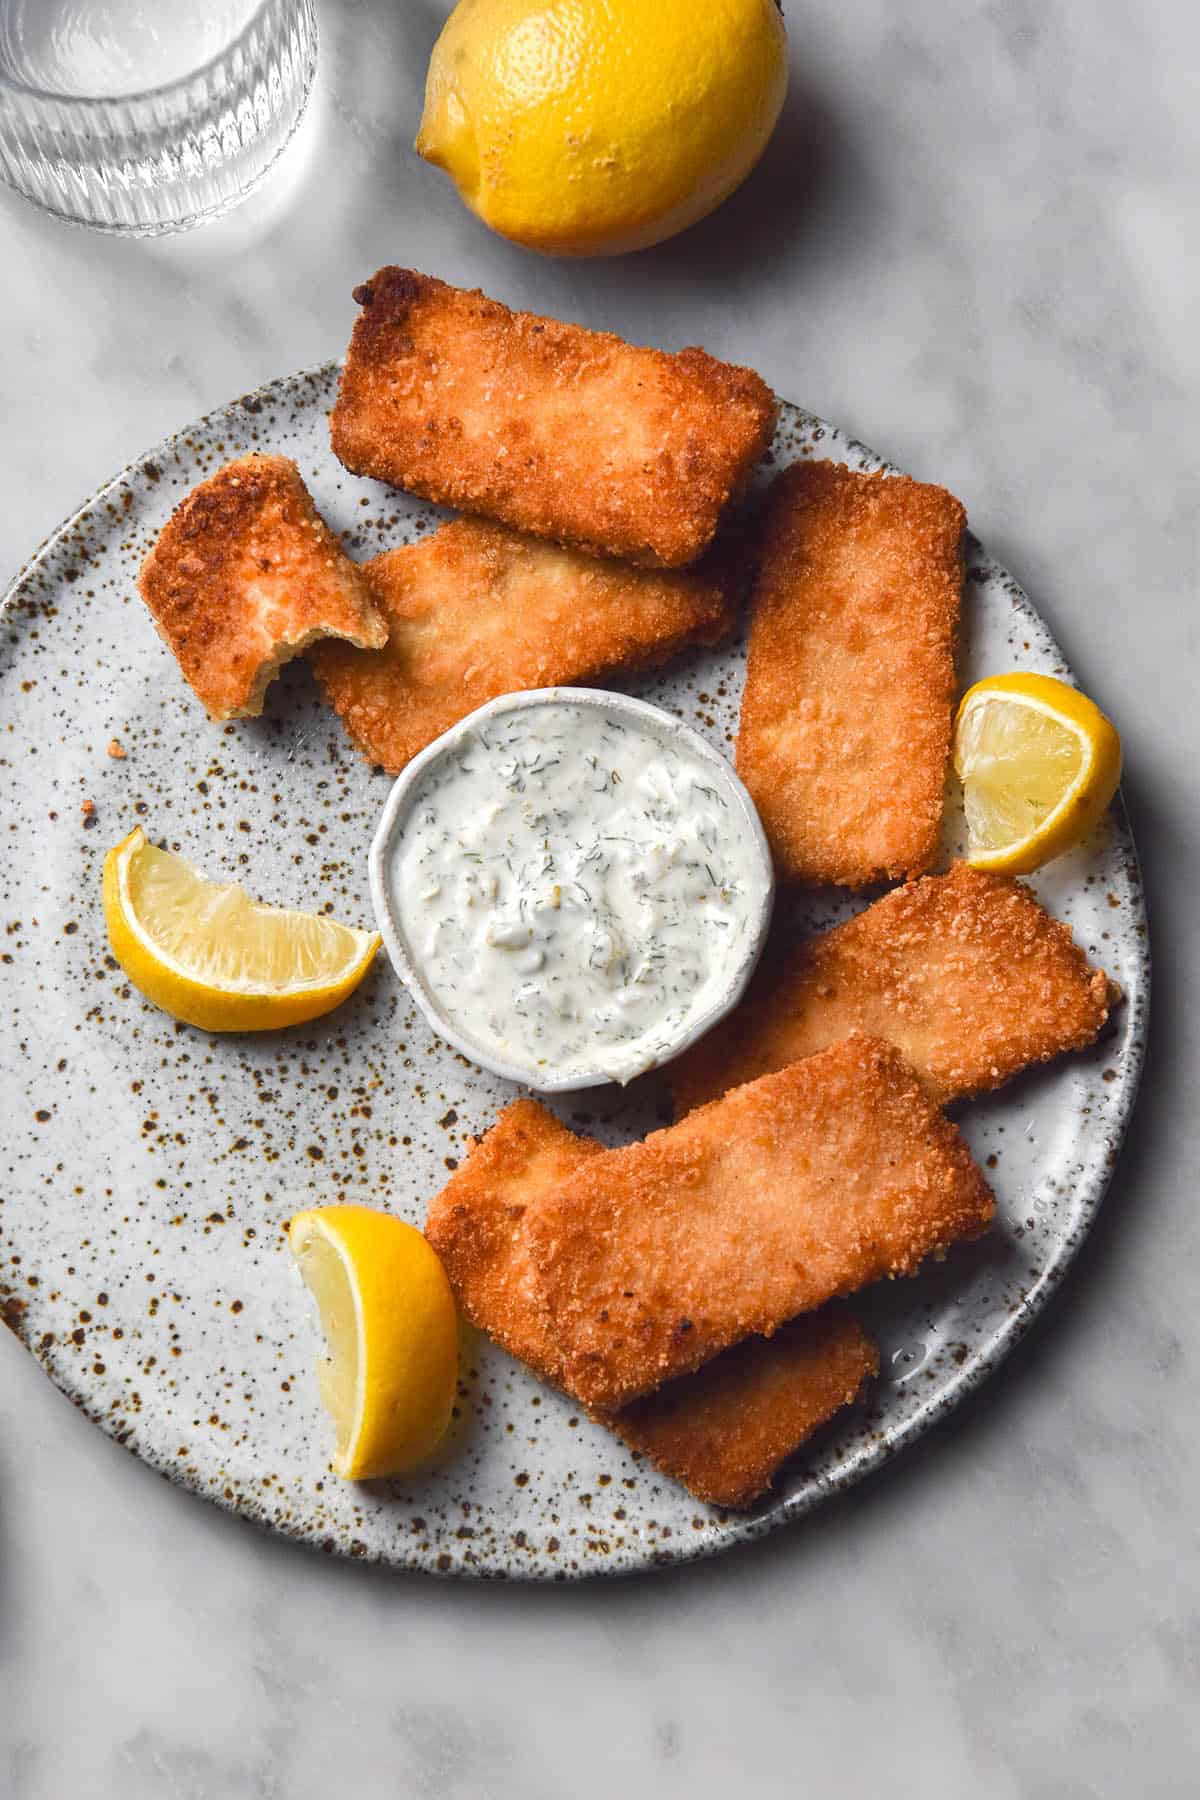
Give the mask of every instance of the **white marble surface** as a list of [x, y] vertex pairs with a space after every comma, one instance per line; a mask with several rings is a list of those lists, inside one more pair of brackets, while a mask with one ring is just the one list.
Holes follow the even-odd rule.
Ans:
[[887, 0], [789, 2], [796, 80], [788, 116], [761, 172], [718, 217], [675, 245], [620, 263], [553, 264], [492, 240], [410, 150], [427, 52], [446, 6], [417, 0], [326, 0], [320, 107], [304, 154], [242, 213], [189, 239], [133, 245], [75, 233], [0, 195], [0, 339], [5, 385], [0, 570], [6, 576], [64, 513], [136, 451], [228, 396], [342, 348], [352, 284], [385, 260], [402, 260], [514, 300], [672, 346], [695, 341], [756, 365], [777, 388], [963, 495], [978, 533], [1026, 584], [1085, 682], [1116, 716], [1127, 743], [1129, 799], [1146, 866], [1157, 968], [1155, 1033], [1143, 1096], [1103, 1220], [1049, 1318], [972, 1407], [902, 1463], [796, 1530], [719, 1563], [652, 1578], [564, 1591], [452, 1586], [331, 1563], [276, 1542], [168, 1487], [77, 1417], [9, 1337], [0, 1342], [0, 1794], [7, 1800], [225, 1800], [225, 1796], [540, 1796], [791, 1794], [1015, 1800], [1194, 1794], [1200, 1741], [1200, 1468], [1194, 1383], [1200, 1324], [1196, 806], [1198, 267], [1195, 225], [1200, 155], [1194, 87], [1200, 16], [1191, 0], [970, 0], [898, 9]]

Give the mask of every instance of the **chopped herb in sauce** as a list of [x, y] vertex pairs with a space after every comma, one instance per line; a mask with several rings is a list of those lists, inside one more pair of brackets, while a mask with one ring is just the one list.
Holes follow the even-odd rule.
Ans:
[[448, 1018], [486, 1053], [534, 1071], [629, 1081], [674, 1049], [695, 1018], [717, 1004], [746, 956], [755, 907], [754, 847], [747, 822], [711, 779], [711, 765], [686, 745], [675, 745], [639, 722], [619, 722], [597, 706], [562, 702], [517, 708], [497, 714], [429, 765], [394, 851], [393, 882], [403, 931], [424, 980]]

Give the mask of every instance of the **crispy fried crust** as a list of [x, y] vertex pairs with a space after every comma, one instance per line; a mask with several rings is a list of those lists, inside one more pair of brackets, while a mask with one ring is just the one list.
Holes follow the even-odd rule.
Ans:
[[386, 641], [386, 626], [375, 609], [366, 581], [318, 514], [295, 464], [285, 457], [253, 454], [232, 461], [189, 493], [174, 512], [142, 566], [138, 585], [160, 632], [210, 716], [217, 720], [261, 714], [267, 686], [283, 664], [319, 639], [333, 636], [376, 649]]
[[955, 687], [954, 652], [963, 581], [964, 509], [947, 491], [902, 477], [863, 474], [825, 462], [804, 462], [782, 471], [770, 490], [763, 525], [737, 748], [737, 769], [755, 799], [781, 875], [792, 880], [852, 886], [923, 873], [931, 863], [939, 837]]
[[893, 891], [844, 924], [802, 943], [787, 955], [767, 954], [745, 1002], [721, 1026], [674, 1063], [670, 1071], [677, 1115], [858, 1031], [885, 1039], [897, 1046], [938, 1103], [995, 1088], [1022, 1069], [1092, 1043], [1105, 1023], [1113, 993], [1104, 973], [1090, 965], [1066, 926], [1048, 916], [1025, 884], [958, 863], [945, 876], [927, 877]]
[[734, 614], [715, 571], [648, 571], [592, 558], [480, 520], [459, 519], [412, 545], [392, 550], [363, 566], [376, 602], [391, 628], [385, 649], [370, 653], [331, 643], [318, 646], [312, 658], [317, 677], [356, 745], [371, 761], [396, 774], [418, 751], [471, 710], [504, 693], [550, 685], [577, 683], [665, 660], [691, 642], [715, 643], [731, 629]]
[[892, 1047], [865, 1037], [853, 1037], [738, 1089], [639, 1143], [589, 1159], [538, 1206], [525, 1225], [531, 1269], [559, 1382], [596, 1410], [614, 1410], [676, 1375], [685, 1374], [751, 1333], [770, 1334], [789, 1318], [882, 1277], [912, 1273], [924, 1258], [985, 1229], [994, 1211], [993, 1197], [963, 1142]]
[[360, 307], [331, 423], [333, 450], [347, 467], [465, 511], [483, 514], [542, 537], [651, 566], [680, 567], [697, 559], [714, 535], [720, 513], [771, 441], [775, 401], [758, 375], [691, 348], [674, 355], [628, 345], [617, 336], [509, 309], [481, 294], [391, 266], [353, 292]]
[[525, 1227], [528, 1217], [589, 1158], [604, 1154], [596, 1140], [573, 1133], [537, 1101], [522, 1098], [509, 1105], [430, 1204], [424, 1232], [441, 1259], [460, 1306], [467, 1318], [513, 1355], [530, 1365], [542, 1379], [553, 1380], [555, 1359], [546, 1341], [544, 1315], [538, 1304], [527, 1252]]
[[[836, 1311], [795, 1321], [770, 1339], [755, 1336], [723, 1353], [701, 1370], [671, 1383], [620, 1412], [597, 1416], [616, 1434], [705, 1502], [728, 1507], [746, 1506], [768, 1486], [779, 1465], [842, 1406], [851, 1403], [879, 1363], [875, 1347], [849, 1315]], [[556, 1361], [547, 1342], [526, 1247], [525, 1220], [573, 1171], [604, 1152], [593, 1139], [573, 1134], [536, 1101], [520, 1099], [505, 1110], [430, 1206], [425, 1232], [441, 1259], [465, 1316], [548, 1380]]]
[[773, 1338], [751, 1337], [727, 1350], [699, 1370], [655, 1390], [604, 1420], [626, 1443], [706, 1503], [731, 1508], [747, 1507], [766, 1489], [782, 1463], [823, 1424], [859, 1397], [864, 1386], [878, 1371], [879, 1358], [876, 1346], [851, 1315], [835, 1309], [803, 1316], [784, 1326]]

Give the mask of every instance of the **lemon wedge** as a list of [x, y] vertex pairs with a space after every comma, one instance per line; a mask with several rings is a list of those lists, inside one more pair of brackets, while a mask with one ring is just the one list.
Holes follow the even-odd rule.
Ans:
[[1015, 874], [1028, 873], [1075, 846], [1095, 828], [1114, 796], [1121, 774], [1121, 744], [1115, 728], [1088, 697], [1056, 678], [1021, 672], [985, 678], [970, 688], [960, 704], [954, 730], [953, 763], [963, 788], [969, 837], [967, 861], [977, 868]]
[[178, 1019], [214, 1032], [272, 1029], [313, 1019], [337, 1006], [362, 982], [381, 940], [377, 934], [341, 925], [325, 917], [260, 905], [235, 884], [211, 884], [180, 857], [150, 844], [139, 826], [108, 853], [103, 870], [103, 901], [111, 951], [131, 981], [147, 998]]
[[463, 200], [491, 229], [524, 246], [552, 254], [579, 256], [620, 253], [653, 245], [691, 225], [722, 203], [747, 176], [764, 150], [780, 114], [788, 83], [788, 46], [782, 11], [773, 0], [539, 0], [459, 0], [432, 52], [416, 150], [450, 176]]
[[328, 1354], [317, 1366], [321, 1398], [337, 1429], [332, 1469], [343, 1478], [357, 1480], [399, 1475], [426, 1459], [439, 1443], [449, 1425], [457, 1375], [457, 1317], [450, 1286], [439, 1258], [420, 1231], [387, 1213], [351, 1204], [308, 1210], [293, 1217], [287, 1234], [290, 1249], [319, 1308]]

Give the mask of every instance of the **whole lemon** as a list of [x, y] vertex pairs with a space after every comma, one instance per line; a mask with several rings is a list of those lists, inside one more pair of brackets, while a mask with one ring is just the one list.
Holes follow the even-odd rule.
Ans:
[[416, 149], [449, 174], [468, 206], [493, 230], [528, 247], [563, 255], [609, 254], [643, 248], [669, 237], [711, 212], [742, 182], [758, 160], [779, 116], [787, 86], [787, 39], [778, 0], [460, 0], [433, 49]]

